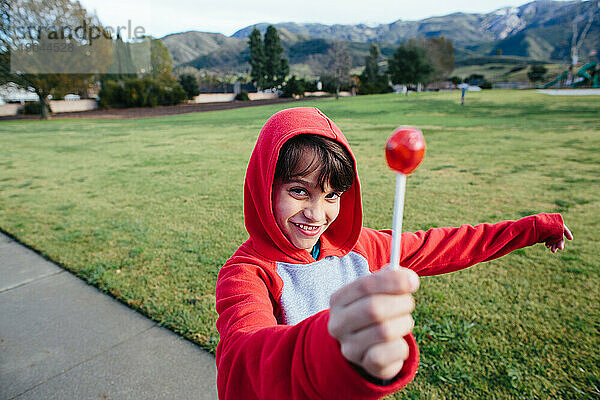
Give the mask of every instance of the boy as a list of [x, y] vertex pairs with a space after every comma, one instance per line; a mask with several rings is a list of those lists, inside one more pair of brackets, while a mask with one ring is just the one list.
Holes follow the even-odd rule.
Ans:
[[245, 226], [250, 236], [220, 270], [216, 288], [217, 326], [220, 336], [216, 357], [218, 371], [217, 388], [221, 399], [353, 399], [375, 399], [397, 391], [413, 379], [418, 365], [418, 347], [412, 335], [414, 302], [411, 294], [418, 288], [419, 276], [446, 273], [499, 257], [521, 247], [543, 242], [553, 251], [564, 247], [563, 234], [572, 239], [559, 214], [541, 214], [513, 221], [456, 228], [435, 228], [427, 232], [403, 233], [400, 271], [384, 269], [390, 258], [391, 232], [362, 228], [361, 195], [355, 160], [346, 139], [335, 124], [316, 108], [294, 108], [275, 113], [262, 128], [248, 166], [244, 191]]

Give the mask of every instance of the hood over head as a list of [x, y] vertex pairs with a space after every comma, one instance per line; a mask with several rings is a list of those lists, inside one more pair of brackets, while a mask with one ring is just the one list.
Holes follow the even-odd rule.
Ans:
[[321, 255], [326, 256], [342, 256], [348, 253], [357, 242], [362, 226], [362, 210], [359, 180], [355, 160], [348, 143], [340, 129], [318, 109], [309, 107], [298, 107], [281, 111], [270, 117], [261, 130], [248, 165], [244, 189], [244, 205], [245, 225], [255, 249], [266, 258], [279, 261], [307, 263], [314, 262], [308, 251], [296, 248], [286, 237], [278, 226], [274, 215], [272, 197], [274, 174], [280, 150], [284, 143], [296, 135], [305, 134], [321, 135], [336, 141], [345, 147], [351, 155], [354, 162], [354, 182], [350, 189], [340, 197], [340, 211], [338, 217], [321, 236]]

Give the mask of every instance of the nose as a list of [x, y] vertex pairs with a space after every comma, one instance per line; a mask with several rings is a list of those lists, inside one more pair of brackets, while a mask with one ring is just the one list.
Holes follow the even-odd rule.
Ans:
[[304, 216], [308, 220], [312, 222], [321, 222], [325, 220], [325, 210], [321, 200], [316, 200], [309, 202], [306, 206], [303, 211]]

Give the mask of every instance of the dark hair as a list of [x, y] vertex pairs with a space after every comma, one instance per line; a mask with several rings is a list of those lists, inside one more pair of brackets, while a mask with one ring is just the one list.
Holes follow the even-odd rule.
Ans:
[[[300, 134], [285, 142], [280, 151], [275, 171], [275, 181], [287, 182], [296, 177], [306, 176], [319, 168], [318, 184], [323, 191], [327, 182], [335, 192], [344, 192], [351, 188], [354, 181], [354, 162], [348, 150], [338, 142], [323, 136], [311, 134]], [[301, 158], [307, 153], [313, 156], [311, 161], [306, 165], [300, 165]]]

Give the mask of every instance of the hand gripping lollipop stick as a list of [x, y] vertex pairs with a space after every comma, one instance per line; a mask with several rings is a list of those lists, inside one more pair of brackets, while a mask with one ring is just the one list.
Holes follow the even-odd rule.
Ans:
[[406, 181], [406, 177], [418, 167], [424, 157], [426, 146], [422, 132], [415, 128], [403, 126], [397, 128], [388, 140], [386, 146], [386, 159], [389, 167], [397, 172], [396, 182], [394, 211], [392, 231], [392, 246], [390, 264], [390, 269], [397, 270], [399, 267], [402, 224]]

